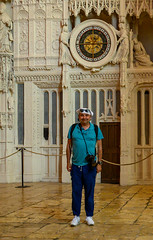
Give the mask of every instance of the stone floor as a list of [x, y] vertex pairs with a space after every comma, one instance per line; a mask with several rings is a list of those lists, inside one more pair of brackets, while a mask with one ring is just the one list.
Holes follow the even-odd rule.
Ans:
[[73, 218], [71, 208], [71, 184], [51, 183], [44, 183], [28, 183], [28, 188], [16, 188], [20, 184], [0, 184], [0, 240], [20, 240], [25, 239], [32, 240], [69, 240], [85, 240], [83, 239], [93, 240], [153, 240], [153, 185], [142, 186], [132, 186], [122, 187], [118, 185], [104, 184], [96, 184], [95, 193], [95, 212], [94, 216], [95, 226], [89, 226], [85, 225], [84, 199], [82, 203], [81, 224], [76, 227], [71, 227], [70, 223]]

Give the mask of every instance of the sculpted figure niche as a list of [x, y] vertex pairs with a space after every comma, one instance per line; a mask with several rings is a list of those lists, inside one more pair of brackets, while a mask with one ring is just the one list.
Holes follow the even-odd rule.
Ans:
[[6, 12], [5, 13], [6, 7], [6, 6], [2, 1], [0, 4], [0, 51], [3, 52], [11, 53], [12, 52], [11, 48], [12, 40], [13, 42], [12, 29], [12, 22], [10, 18]]
[[133, 53], [135, 65], [136, 67], [141, 66], [153, 66], [153, 62], [150, 60], [150, 56], [146, 53], [145, 47], [144, 49], [143, 45], [140, 41], [139, 42], [137, 38], [134, 38], [133, 41]]
[[66, 64], [73, 66], [77, 65], [76, 64], [76, 63], [72, 57], [70, 52], [69, 47], [70, 32], [68, 30], [68, 26], [64, 25], [62, 31], [60, 38], [60, 55], [59, 62], [60, 66], [62, 63], [63, 65]]
[[114, 28], [112, 29], [114, 29], [116, 34], [119, 36], [119, 40], [116, 42], [119, 44], [118, 49], [114, 58], [112, 62], [115, 64], [115, 63], [126, 62], [128, 61], [127, 56], [128, 58], [129, 50], [129, 41], [127, 31], [125, 27], [125, 24], [121, 22], [120, 24], [119, 22], [119, 29], [120, 29], [119, 31]]

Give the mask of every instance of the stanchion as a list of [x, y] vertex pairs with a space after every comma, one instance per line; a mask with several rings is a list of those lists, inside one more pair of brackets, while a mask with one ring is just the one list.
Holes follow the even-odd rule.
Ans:
[[21, 165], [22, 179], [22, 186], [15, 187], [18, 188], [22, 188], [31, 187], [29, 186], [25, 186], [24, 183], [24, 148], [22, 148], [20, 149], [21, 153]]

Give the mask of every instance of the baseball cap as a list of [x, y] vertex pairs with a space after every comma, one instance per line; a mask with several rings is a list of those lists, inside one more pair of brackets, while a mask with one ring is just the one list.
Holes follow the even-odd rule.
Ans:
[[79, 113], [83, 113], [93, 116], [93, 113], [90, 109], [86, 108], [80, 108], [77, 110], [76, 111], [79, 116]]

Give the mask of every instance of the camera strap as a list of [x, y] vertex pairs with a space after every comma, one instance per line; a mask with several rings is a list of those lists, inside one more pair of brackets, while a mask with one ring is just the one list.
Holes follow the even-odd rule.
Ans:
[[85, 140], [84, 136], [82, 132], [82, 128], [80, 122], [79, 124], [80, 130], [83, 137], [83, 139], [85, 143], [87, 155], [89, 155], [89, 154], [86, 141]]

